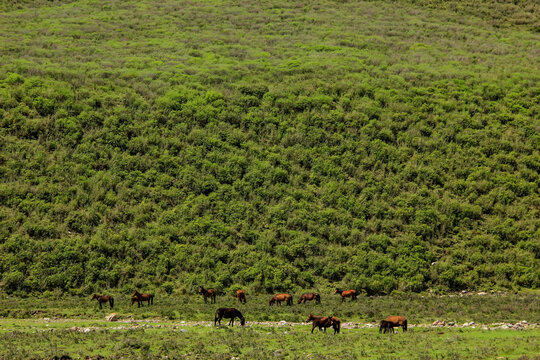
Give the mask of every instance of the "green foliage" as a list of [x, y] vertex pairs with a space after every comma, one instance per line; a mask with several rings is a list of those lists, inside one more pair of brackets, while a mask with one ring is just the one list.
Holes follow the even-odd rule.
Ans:
[[537, 8], [524, 0], [508, 4], [485, 1], [341, 2], [323, 0], [301, 5], [281, 1], [228, 3], [215, 1], [186, 3], [112, 0], [103, 5], [87, 0], [75, 2], [8, 2], [0, 6], [0, 222], [0, 288], [24, 296], [34, 292], [63, 291], [85, 294], [105, 288], [148, 288], [169, 293], [193, 293], [201, 284], [227, 294], [240, 287], [259, 292], [294, 291], [304, 288], [353, 287], [368, 294], [502, 288], [515, 290], [540, 287], [540, 152], [539, 93]]

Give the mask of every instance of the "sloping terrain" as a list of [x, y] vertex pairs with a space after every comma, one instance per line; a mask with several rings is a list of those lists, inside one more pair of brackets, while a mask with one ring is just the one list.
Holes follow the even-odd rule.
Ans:
[[539, 288], [540, 284], [540, 94], [538, 5], [533, 2], [450, 2], [244, 1], [97, 1], [86, 0], [69, 2], [30, 1], [2, 5], [0, 22], [0, 286], [4, 291], [21, 295], [58, 289], [80, 294], [111, 287], [127, 292], [134, 287], [193, 292], [199, 284], [227, 291], [241, 286], [259, 292], [347, 286], [375, 294], [397, 291]]

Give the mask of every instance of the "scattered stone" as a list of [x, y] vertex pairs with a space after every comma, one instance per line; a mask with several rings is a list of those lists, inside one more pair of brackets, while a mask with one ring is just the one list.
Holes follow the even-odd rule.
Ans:
[[118, 314], [116, 313], [112, 313], [106, 317], [106, 320], [110, 322], [117, 321], [118, 321]]
[[456, 325], [455, 322], [451, 321], [453, 322], [448, 322], [448, 324], [446, 325], [451, 326], [455, 326]]
[[85, 328], [83, 332], [86, 333], [90, 333], [91, 331], [91, 329], [89, 328]]
[[445, 322], [441, 320], [437, 320], [433, 322], [432, 325], [432, 326], [436, 327], [445, 326]]
[[180, 329], [180, 332], [185, 333], [188, 331], [185, 329]]
[[72, 331], [79, 331], [79, 327], [75, 326], [74, 326], [69, 329]]
[[487, 295], [487, 293], [485, 292], [480, 292], [476, 295], [483, 296]]

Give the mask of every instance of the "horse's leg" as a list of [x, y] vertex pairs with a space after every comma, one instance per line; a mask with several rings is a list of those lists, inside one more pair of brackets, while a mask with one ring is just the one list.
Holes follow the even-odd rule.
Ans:
[[102, 303], [99, 301], [98, 301], [100, 309], [102, 309]]
[[316, 326], [314, 322], [311, 333], [313, 334], [314, 330]]

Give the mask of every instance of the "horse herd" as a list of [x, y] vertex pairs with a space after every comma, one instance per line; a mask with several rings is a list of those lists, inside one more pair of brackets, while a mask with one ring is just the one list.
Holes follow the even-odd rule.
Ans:
[[[142, 294], [136, 291], [132, 294], [131, 301], [132, 306], [136, 301], [139, 308], [143, 305], [143, 301], [147, 301], [148, 305], [153, 305], [153, 301], [154, 295], [152, 294]], [[96, 299], [99, 305], [99, 308], [102, 309], [102, 304], [108, 302], [111, 309], [114, 307], [114, 298], [111, 296], [104, 296], [96, 294], [92, 294], [91, 300]]]
[[[327, 328], [332, 327], [335, 334], [339, 334], [341, 327], [341, 320], [333, 316], [324, 317], [320, 316], [316, 316], [310, 313], [305, 322], [312, 322], [312, 327], [311, 334], [316, 327], [325, 332]], [[407, 331], [407, 319], [402, 316], [388, 316], [385, 320], [381, 320], [379, 327], [379, 333], [394, 333], [394, 328], [402, 328], [403, 332]], [[242, 326], [245, 324], [245, 318], [240, 311], [234, 308], [218, 308], [215, 314], [214, 325], [221, 325], [221, 320], [224, 318], [230, 319], [229, 325], [234, 327], [234, 320], [238, 318]], [[283, 302], [288, 306], [293, 306], [293, 296], [287, 293], [281, 293], [273, 296], [269, 301], [268, 306], [279, 305]], [[132, 306], [136, 301], [139, 307], [144, 306], [142, 301], [147, 301], [148, 305], [153, 305], [154, 294], [142, 294], [136, 291], [132, 294], [131, 301]], [[204, 302], [209, 298], [211, 304], [216, 303], [216, 291], [213, 289], [206, 289], [203, 287], [199, 287], [198, 293], [203, 296]], [[340, 294], [343, 303], [346, 298], [350, 297], [351, 301], [356, 300], [358, 295], [356, 290], [342, 290], [337, 287], [333, 295]], [[298, 304], [314, 300], [317, 304], [321, 304], [321, 296], [317, 293], [304, 293], [299, 297]], [[111, 296], [102, 296], [97, 294], [93, 294], [91, 300], [96, 299], [101, 310], [103, 303], [109, 303], [111, 310], [114, 306], [114, 298]], [[236, 297], [239, 303], [244, 304], [247, 302], [246, 294], [244, 290], [236, 290]]]

